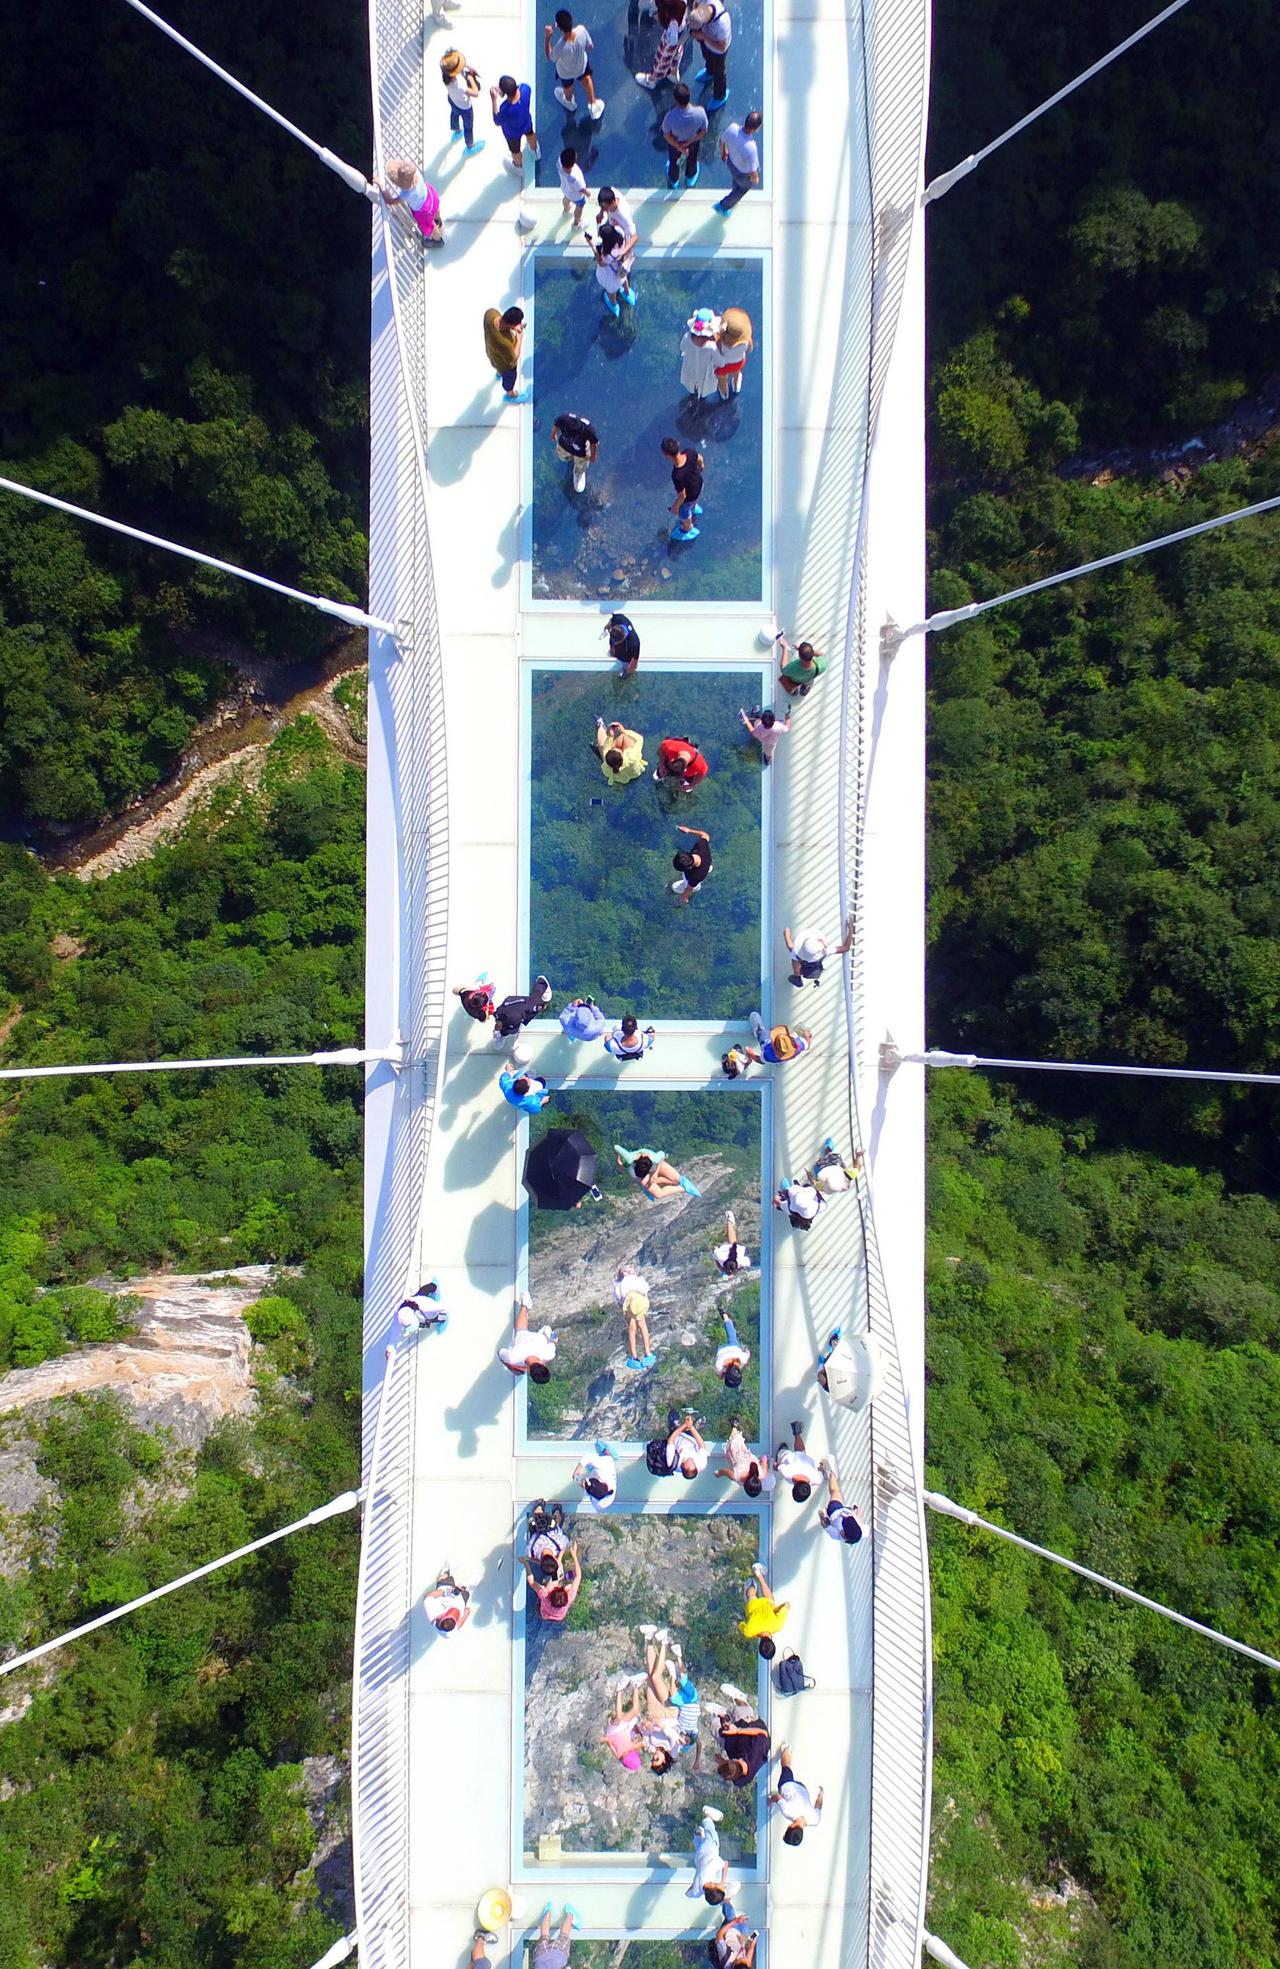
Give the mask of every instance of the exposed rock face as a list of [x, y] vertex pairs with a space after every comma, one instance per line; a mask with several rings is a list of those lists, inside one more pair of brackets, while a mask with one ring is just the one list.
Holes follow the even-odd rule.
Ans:
[[[585, 1207], [560, 1219], [536, 1216], [529, 1283], [537, 1317], [556, 1326], [560, 1348], [556, 1372], [572, 1404], [564, 1434], [580, 1439], [640, 1440], [666, 1430], [666, 1408], [692, 1402], [705, 1410], [706, 1380], [715, 1352], [704, 1336], [709, 1314], [722, 1308], [731, 1314], [748, 1275], [725, 1279], [717, 1270], [711, 1253], [724, 1236], [725, 1211], [735, 1210], [738, 1234], [759, 1267], [760, 1187], [742, 1184], [733, 1163], [716, 1154], [687, 1159], [686, 1171], [703, 1193], [696, 1199], [685, 1193], [655, 1206], [637, 1187], [602, 1210]], [[626, 1368], [625, 1325], [612, 1298], [615, 1273], [624, 1265], [641, 1273], [650, 1284], [649, 1334], [659, 1366], [644, 1376]], [[721, 1405], [746, 1414], [759, 1403], [755, 1375], [742, 1394]]]
[[350, 1769], [345, 1761], [329, 1754], [303, 1759], [303, 1798], [317, 1841], [310, 1865], [323, 1908], [350, 1932], [355, 1926], [355, 1900], [348, 1789]]
[[[214, 1284], [195, 1276], [161, 1273], [127, 1281], [97, 1280], [96, 1287], [114, 1296], [134, 1295], [145, 1301], [135, 1329], [127, 1339], [87, 1345], [30, 1369], [17, 1369], [0, 1378], [0, 1412], [24, 1411], [67, 1395], [115, 1392], [131, 1405], [140, 1420], [169, 1427], [177, 1445], [196, 1448], [224, 1416], [248, 1412], [255, 1401], [250, 1368], [251, 1340], [242, 1314], [268, 1289], [275, 1267], [254, 1264], [218, 1275]], [[4, 1483], [0, 1488], [7, 1511], [23, 1509]]]

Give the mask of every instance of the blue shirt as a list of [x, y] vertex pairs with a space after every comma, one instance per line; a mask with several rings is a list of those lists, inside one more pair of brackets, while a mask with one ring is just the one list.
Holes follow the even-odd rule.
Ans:
[[514, 1090], [515, 1082], [526, 1075], [506, 1071], [499, 1076], [500, 1088], [507, 1102], [521, 1111], [532, 1114], [538, 1113], [550, 1097], [549, 1092], [541, 1082], [530, 1077], [530, 1084], [525, 1094], [516, 1094]]
[[687, 106], [674, 105], [663, 118], [661, 127], [664, 134], [679, 142], [688, 143], [704, 136], [709, 128], [707, 111], [699, 105], [691, 103]]
[[517, 98], [513, 101], [500, 96], [498, 106], [494, 113], [494, 120], [511, 145], [533, 129], [530, 107], [530, 85], [526, 83], [518, 86]]
[[605, 1016], [594, 1003], [571, 1004], [562, 1011], [558, 1018], [563, 1031], [571, 1040], [594, 1040], [604, 1033], [607, 1023]]

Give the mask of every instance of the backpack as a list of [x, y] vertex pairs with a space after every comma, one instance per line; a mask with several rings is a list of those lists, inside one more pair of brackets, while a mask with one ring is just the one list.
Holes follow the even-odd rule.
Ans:
[[649, 1473], [656, 1476], [665, 1476], [671, 1474], [667, 1467], [666, 1456], [667, 1443], [664, 1437], [647, 1441], [645, 1452], [646, 1467]]
[[792, 1650], [787, 1650], [778, 1662], [776, 1670], [776, 1682], [778, 1693], [784, 1696], [793, 1696], [812, 1689], [816, 1686], [814, 1678], [805, 1674], [801, 1658]]
[[772, 1027], [769, 1037], [770, 1044], [778, 1061], [785, 1061], [796, 1057], [798, 1052], [794, 1037], [786, 1024]]

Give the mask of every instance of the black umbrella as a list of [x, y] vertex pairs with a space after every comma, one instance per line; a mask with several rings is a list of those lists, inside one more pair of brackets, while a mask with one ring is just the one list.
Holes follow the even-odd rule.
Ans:
[[571, 1209], [594, 1185], [597, 1169], [597, 1155], [588, 1137], [581, 1130], [551, 1129], [527, 1152], [523, 1174], [524, 1185], [537, 1206], [546, 1209]]

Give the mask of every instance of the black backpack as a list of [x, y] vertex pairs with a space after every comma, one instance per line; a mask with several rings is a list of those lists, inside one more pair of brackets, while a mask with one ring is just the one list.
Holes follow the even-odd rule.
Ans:
[[646, 1466], [649, 1473], [656, 1476], [666, 1476], [670, 1474], [666, 1459], [667, 1442], [664, 1438], [647, 1441], [645, 1453]]
[[776, 1669], [776, 1683], [778, 1694], [785, 1696], [794, 1696], [816, 1687], [815, 1678], [806, 1675], [801, 1658], [792, 1650], [787, 1650], [778, 1662]]

